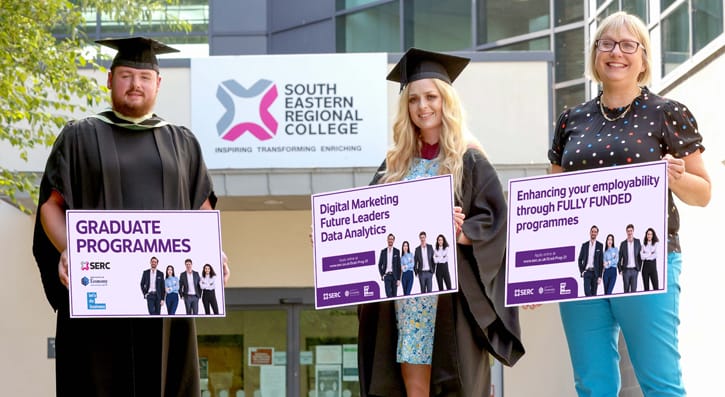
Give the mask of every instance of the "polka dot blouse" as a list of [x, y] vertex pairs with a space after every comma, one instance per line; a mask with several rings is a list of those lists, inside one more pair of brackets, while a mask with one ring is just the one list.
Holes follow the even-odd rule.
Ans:
[[[551, 163], [562, 167], [564, 171], [571, 171], [646, 162], [659, 160], [668, 153], [677, 158], [685, 157], [697, 150], [703, 151], [702, 138], [698, 131], [696, 120], [684, 104], [651, 93], [647, 88], [643, 87], [640, 95], [628, 106], [615, 109], [600, 108], [601, 93], [594, 99], [564, 111], [558, 119], [551, 148], [547, 154]], [[670, 211], [668, 223], [669, 251], [679, 251], [677, 232], [679, 228], [679, 216], [670, 192]], [[606, 118], [602, 113], [602, 109], [606, 114]]]

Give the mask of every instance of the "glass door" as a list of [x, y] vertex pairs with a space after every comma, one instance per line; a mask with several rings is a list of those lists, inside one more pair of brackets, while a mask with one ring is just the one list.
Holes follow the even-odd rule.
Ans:
[[288, 314], [286, 308], [261, 310], [251, 309], [236, 311], [228, 310], [226, 318], [197, 319], [197, 326], [202, 384], [202, 397], [286, 397], [287, 320]]
[[299, 329], [300, 357], [300, 397], [346, 397], [359, 396], [359, 391], [357, 363], [357, 312], [355, 308], [329, 309], [316, 311], [312, 308], [306, 308], [301, 312]]

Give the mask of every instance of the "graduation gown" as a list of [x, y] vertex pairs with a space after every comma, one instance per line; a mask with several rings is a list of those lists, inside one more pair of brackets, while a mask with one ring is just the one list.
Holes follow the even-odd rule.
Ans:
[[[432, 361], [431, 396], [489, 396], [490, 372], [489, 353], [505, 365], [511, 366], [524, 354], [517, 308], [504, 308], [505, 280], [505, 259], [507, 206], [498, 177], [493, 167], [481, 152], [475, 149], [470, 149], [465, 152], [462, 186], [462, 197], [456, 203], [466, 215], [462, 231], [474, 243], [470, 246], [456, 244], [459, 287], [458, 293], [438, 295], [438, 303]], [[398, 335], [393, 301], [359, 305], [358, 359], [361, 396], [405, 396], [405, 388], [396, 355]], [[384, 162], [371, 184], [377, 183], [385, 168]]]
[[[68, 209], [110, 209], [185, 210], [198, 209], [208, 197], [215, 204], [211, 179], [204, 164], [199, 144], [189, 129], [169, 124], [155, 116], [140, 125], [130, 125], [108, 112], [67, 124], [60, 133], [50, 153], [40, 187], [39, 208], [55, 189], [62, 195]], [[194, 319], [143, 318], [69, 319], [68, 290], [60, 283], [57, 270], [60, 254], [47, 237], [42, 227], [38, 210], [35, 224], [33, 249], [47, 299], [57, 314], [56, 339], [56, 387], [58, 396], [200, 396], [198, 355]], [[133, 162], [141, 152], [155, 160], [161, 169], [148, 169], [161, 183], [158, 192], [146, 195], [124, 193], [124, 188], [134, 183], [132, 176], [120, 169], [121, 156], [131, 156]], [[124, 146], [125, 150], [136, 145], [133, 152], [127, 150], [117, 151], [120, 134], [136, 134]]]

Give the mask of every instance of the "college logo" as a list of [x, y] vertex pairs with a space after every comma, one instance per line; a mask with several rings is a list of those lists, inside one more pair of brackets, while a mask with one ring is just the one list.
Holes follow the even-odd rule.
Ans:
[[[248, 131], [261, 142], [271, 139], [277, 134], [278, 122], [269, 111], [270, 106], [274, 103], [278, 95], [276, 85], [271, 81], [263, 79], [259, 80], [248, 89], [231, 79], [222, 82], [218, 87], [216, 97], [226, 110], [217, 123], [217, 130], [220, 137], [225, 140], [233, 141]], [[262, 125], [248, 120], [237, 120], [237, 115], [234, 98], [259, 98], [258, 113]]]
[[89, 285], [90, 281], [89, 278], [84, 276], [81, 280], [81, 284], [85, 286]]
[[94, 270], [109, 270], [111, 269], [110, 264], [111, 266], [110, 262], [104, 262], [98, 261], [100, 262], [81, 261], [81, 270], [85, 271]]

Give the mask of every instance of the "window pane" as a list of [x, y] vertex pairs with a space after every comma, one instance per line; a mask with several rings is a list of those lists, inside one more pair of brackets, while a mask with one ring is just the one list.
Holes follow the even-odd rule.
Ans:
[[[181, 1], [180, 4], [167, 6], [162, 10], [154, 11], [151, 15], [151, 19], [140, 23], [134, 26], [135, 34], [149, 35], [147, 33], [172, 33], [167, 36], [177, 36], [182, 39], [166, 42], [170, 44], [177, 43], [189, 43], [208, 42], [209, 5], [207, 1], [201, 0], [188, 0], [186, 1]], [[106, 14], [101, 14], [100, 29], [102, 37], [120, 33], [128, 34], [129, 27], [123, 24], [114, 21], [112, 17]], [[178, 20], [183, 21], [189, 24], [191, 28], [190, 36], [198, 36], [191, 40], [182, 38], [188, 35], [177, 28], [173, 29], [168, 26], [174, 20]], [[95, 18], [87, 20], [89, 28], [95, 25]]]
[[600, 22], [605, 18], [610, 15], [619, 11], [618, 5], [617, 1], [615, 1], [611, 3], [603, 10], [597, 15], [597, 22]]
[[507, 38], [547, 29], [550, 27], [549, 2], [538, 0], [525, 0], [519, 1], [501, 0], [477, 1], [478, 9], [477, 44], [484, 44]]
[[438, 0], [418, 0], [405, 2], [405, 36], [406, 47], [413, 46], [439, 51], [458, 50], [471, 47], [471, 0], [451, 0], [443, 2]]
[[585, 88], [584, 84], [577, 85], [555, 90], [556, 104], [554, 121], [556, 120], [561, 112], [567, 109], [577, 105], [585, 101]]
[[534, 39], [512, 44], [505, 46], [495, 48], [493, 51], [550, 51], [550, 41], [548, 36], [545, 37]]
[[356, 7], [360, 6], [377, 1], [379, 0], [336, 0], [336, 8], [338, 11]]
[[585, 55], [584, 32], [581, 28], [555, 34], [555, 83], [582, 78], [584, 74]]
[[584, 20], [584, 11], [585, 1], [577, 0], [558, 0], [554, 2], [555, 12], [555, 25], [559, 26], [574, 22], [578, 22]]
[[[302, 310], [300, 318], [300, 396], [316, 395], [310, 391], [316, 390], [317, 397], [325, 397], [324, 390], [336, 392], [330, 395], [348, 395], [347, 389], [351, 397], [360, 396], [357, 366], [357, 334], [358, 330], [357, 311], [353, 308], [318, 310]], [[322, 357], [318, 357], [317, 352], [318, 348], [327, 351], [340, 351], [339, 362], [333, 362], [321, 363]], [[317, 379], [317, 364], [326, 365], [328, 376], [324, 379]], [[339, 383], [336, 376], [329, 376], [330, 372], [334, 375], [339, 374]]]
[[622, 10], [634, 15], [636, 15], [646, 23], [650, 22], [647, 14], [647, 0], [622, 0]]
[[396, 52], [401, 51], [400, 42], [399, 8], [397, 4], [391, 3], [338, 17], [336, 25], [336, 42], [337, 52]]
[[660, 3], [661, 7], [661, 11], [663, 11], [677, 0], [661, 0]]
[[662, 21], [662, 72], [664, 76], [671, 71], [678, 65], [684, 62], [690, 56], [689, 33], [689, 22], [687, 8], [687, 3], [684, 3]]
[[[236, 396], [238, 390], [243, 390], [247, 396], [252, 396], [261, 389], [260, 381], [261, 363], [250, 362], [249, 349], [256, 349], [258, 359], [270, 358], [262, 348], [272, 348], [276, 354], [271, 356], [273, 369], [285, 372], [285, 365], [275, 364], [274, 359], [286, 357], [287, 343], [287, 310], [246, 310], [244, 311], [228, 311], [224, 319], [196, 318], [198, 337], [202, 389], [207, 388], [213, 396], [218, 396], [220, 390], [227, 390], [229, 396]], [[264, 365], [269, 369], [270, 365]]]
[[693, 53], [697, 52], [723, 32], [723, 4], [722, 0], [692, 0], [693, 12], [692, 16], [693, 30]]

